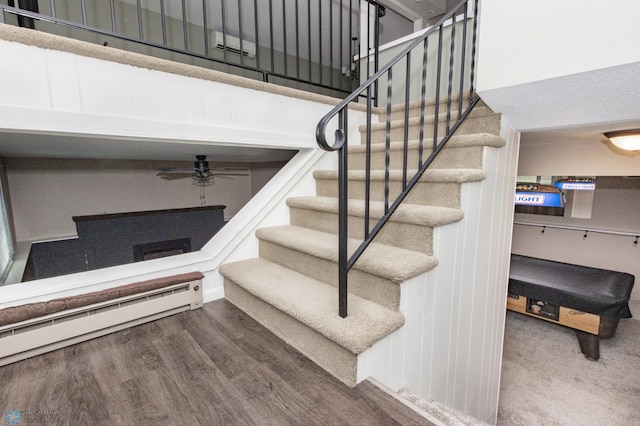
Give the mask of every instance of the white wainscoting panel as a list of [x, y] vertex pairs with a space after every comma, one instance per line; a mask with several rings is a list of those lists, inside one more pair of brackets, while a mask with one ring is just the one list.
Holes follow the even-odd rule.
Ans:
[[487, 178], [481, 182], [464, 184], [462, 191], [462, 207], [465, 213], [464, 220], [456, 224], [447, 225], [434, 230], [434, 252], [440, 263], [435, 269], [402, 284], [401, 308], [406, 318], [405, 326], [379, 342], [359, 357], [359, 379], [372, 377], [393, 390], [405, 388], [424, 398], [437, 401], [492, 424], [496, 423], [499, 390], [505, 310], [513, 215], [513, 202], [519, 141], [519, 134], [503, 121], [502, 135], [508, 142], [502, 149], [486, 148], [484, 161]]

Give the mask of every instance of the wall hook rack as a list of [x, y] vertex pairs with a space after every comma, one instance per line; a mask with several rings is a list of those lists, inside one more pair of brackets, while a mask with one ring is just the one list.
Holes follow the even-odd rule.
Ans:
[[547, 224], [527, 222], [514, 221], [514, 225], [541, 227], [540, 235], [544, 235], [547, 228], [574, 231], [583, 232], [583, 241], [588, 238], [589, 233], [603, 234], [615, 236], [634, 238], [633, 246], [637, 247], [640, 241], [640, 235], [638, 235], [636, 230], [631, 232], [625, 231], [610, 230], [602, 229], [587, 229], [580, 227], [575, 227], [563, 225]]

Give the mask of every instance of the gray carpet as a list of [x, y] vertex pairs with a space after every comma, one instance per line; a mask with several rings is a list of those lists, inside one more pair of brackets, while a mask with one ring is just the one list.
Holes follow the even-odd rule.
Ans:
[[633, 319], [621, 320], [615, 336], [608, 340], [600, 340], [601, 359], [597, 362], [589, 361], [581, 354], [574, 332], [570, 329], [516, 313], [507, 312], [498, 421], [500, 426], [537, 425], [627, 426], [640, 424], [640, 321]]

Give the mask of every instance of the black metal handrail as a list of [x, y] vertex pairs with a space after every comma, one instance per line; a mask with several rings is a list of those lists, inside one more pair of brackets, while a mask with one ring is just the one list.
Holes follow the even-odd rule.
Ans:
[[[148, 1], [134, 0], [127, 2], [79, 0], [80, 5], [61, 7], [57, 1], [14, 0], [0, 3], [0, 23], [8, 22], [4, 15], [15, 15], [18, 25], [73, 37], [88, 38], [75, 30], [108, 38], [110, 46], [128, 49], [127, 42], [175, 53], [194, 59], [196, 63], [224, 65], [223, 71], [259, 78], [266, 81], [288, 85], [296, 85], [327, 94], [337, 93], [341, 96], [352, 91], [358, 82], [353, 59], [357, 48], [352, 42], [359, 37], [360, 2], [356, 0], [318, 0], [312, 3], [298, 0], [240, 0], [236, 1], [214, 0]], [[372, 0], [367, 0], [376, 10], [375, 27], [385, 8]], [[215, 47], [210, 39], [217, 32], [219, 36]], [[248, 55], [249, 46], [254, 47]]]
[[[339, 316], [347, 317], [347, 274], [392, 215], [479, 100], [474, 90], [478, 0], [464, 0], [421, 36], [416, 39], [348, 96], [319, 121], [316, 131], [316, 138], [319, 146], [325, 151], [338, 151], [338, 176], [339, 274], [338, 286], [339, 292]], [[347, 203], [348, 195], [348, 122], [349, 104], [362, 98], [364, 93], [366, 99], [365, 164], [365, 203], [363, 241], [352, 254], [348, 253], [347, 243], [349, 234], [347, 229], [348, 215]], [[372, 111], [373, 92], [379, 83], [386, 79], [386, 105], [385, 140], [386, 144], [384, 214], [373, 229], [369, 229], [370, 211]], [[394, 81], [393, 70], [405, 66], [404, 81], [404, 95], [397, 104], [404, 105], [404, 153], [402, 191], [395, 200], [389, 200], [390, 168], [391, 120]], [[419, 89], [420, 114], [419, 123], [419, 164], [413, 177], [408, 176], [409, 111], [411, 102], [411, 56], [420, 56], [420, 47], [422, 51], [421, 83]], [[423, 162], [423, 148], [425, 136], [425, 102], [427, 98], [427, 76], [429, 69], [429, 39], [437, 36], [437, 46], [433, 93], [434, 100], [432, 152]], [[441, 78], [444, 71], [443, 60], [443, 36], [447, 31], [450, 38], [447, 93], [442, 94]], [[446, 106], [445, 133], [439, 140], [440, 108], [443, 95]], [[457, 119], [452, 123], [452, 104], [454, 100], [454, 75], [457, 71], [458, 76], [457, 89], [459, 94], [457, 102]], [[330, 145], [326, 138], [327, 128], [337, 115], [337, 126], [334, 143]], [[469, 3], [473, 4], [472, 28], [471, 41], [467, 38]], [[459, 24], [462, 28], [461, 43], [456, 43], [456, 28]], [[467, 90], [469, 94], [469, 105], [463, 110], [463, 94]], [[469, 69], [465, 70], [466, 60], [470, 61]], [[471, 55], [467, 57], [467, 50], [471, 46]]]

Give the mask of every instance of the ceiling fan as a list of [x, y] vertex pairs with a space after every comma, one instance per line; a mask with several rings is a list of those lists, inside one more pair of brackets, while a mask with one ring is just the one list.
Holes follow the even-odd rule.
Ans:
[[193, 168], [168, 168], [160, 169], [156, 175], [165, 180], [174, 180], [188, 178], [192, 179], [192, 184], [200, 186], [207, 186], [214, 183], [214, 177], [230, 178], [230, 176], [248, 176], [249, 172], [248, 168], [236, 167], [229, 167], [209, 168], [209, 163], [206, 159], [206, 155], [196, 155]]

